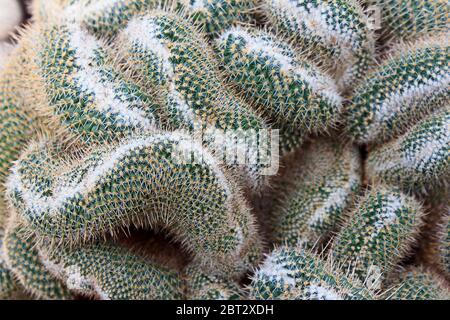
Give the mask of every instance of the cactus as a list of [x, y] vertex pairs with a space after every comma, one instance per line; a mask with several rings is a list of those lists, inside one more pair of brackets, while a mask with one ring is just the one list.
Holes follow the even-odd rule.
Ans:
[[352, 270], [360, 280], [365, 282], [366, 286], [373, 290], [381, 289], [384, 280], [410, 251], [421, 224], [422, 211], [418, 202], [412, 197], [403, 194], [395, 189], [377, 185], [359, 201], [356, 208], [349, 216], [341, 230], [336, 236], [331, 249], [334, 260], [341, 265], [343, 269]]
[[341, 106], [341, 98], [333, 80], [321, 71], [296, 57], [295, 51], [286, 44], [263, 32], [249, 32], [241, 28], [234, 28], [223, 33], [217, 41], [217, 45], [220, 58], [226, 69], [229, 81], [234, 84], [247, 95], [254, 105], [260, 106], [271, 117], [291, 128], [302, 128], [306, 132], [323, 130], [335, 122]]
[[[260, 180], [261, 171], [265, 166], [264, 157], [258, 149], [259, 142], [257, 136], [260, 131], [269, 128], [262, 117], [238, 97], [232, 94], [221, 86], [222, 80], [215, 60], [212, 51], [200, 33], [184, 19], [169, 12], [155, 11], [147, 15], [131, 20], [118, 39], [118, 49], [123, 60], [128, 61], [137, 81], [143, 83], [162, 100], [168, 101], [169, 109], [168, 114], [173, 116], [168, 121], [177, 128], [202, 130], [203, 142], [217, 154], [222, 157], [227, 156], [220, 154], [222, 149], [244, 148], [248, 160], [243, 167], [248, 184], [257, 188], [261, 184]], [[237, 143], [224, 148], [224, 144], [230, 141], [225, 135], [230, 132], [237, 135]], [[238, 135], [243, 132], [255, 132], [253, 136], [246, 136], [244, 146], [240, 141], [245, 140]]]
[[440, 237], [439, 248], [440, 263], [442, 264], [442, 268], [445, 270], [447, 278], [448, 277], [450, 276], [450, 213], [448, 212], [447, 211], [444, 221]]
[[211, 36], [214, 37], [230, 27], [234, 24], [240, 22], [244, 22], [249, 19], [250, 13], [254, 10], [257, 0], [179, 0], [177, 3], [179, 8], [189, 16], [191, 21], [202, 27], [202, 31]]
[[298, 247], [292, 247], [284, 246], [276, 249], [268, 255], [265, 261], [252, 278], [252, 281], [248, 288], [250, 299], [257, 299], [272, 300], [279, 299], [324, 300], [350, 300], [373, 299], [373, 295], [357, 280], [347, 276], [337, 269], [328, 261], [323, 261], [317, 256]]
[[408, 132], [398, 139], [374, 149], [369, 155], [367, 169], [367, 175], [374, 180], [381, 180], [407, 188], [431, 188], [432, 186], [445, 184], [450, 173], [450, 163], [448, 157], [450, 150], [450, 107], [434, 114], [411, 128]]
[[419, 267], [414, 267], [407, 270], [403, 271], [391, 285], [391, 287], [384, 295], [385, 299], [392, 300], [446, 300], [450, 299], [450, 293], [442, 282], [434, 273]]
[[244, 257], [255, 236], [254, 222], [235, 184], [222, 171], [213, 157], [199, 145], [193, 144], [188, 136], [175, 133], [162, 133], [145, 137], [128, 139], [116, 145], [96, 148], [75, 159], [60, 155], [63, 148], [55, 142], [45, 142], [32, 145], [15, 166], [8, 183], [9, 194], [12, 202], [19, 213], [41, 237], [60, 242], [78, 243], [98, 237], [105, 233], [112, 233], [131, 224], [139, 226], [154, 226], [161, 225], [167, 228], [205, 265], [213, 265], [220, 269], [231, 265]]
[[5, 258], [6, 266], [24, 288], [28, 292], [41, 299], [53, 299], [57, 300], [73, 298], [67, 287], [54, 276], [47, 267], [46, 262], [35, 247], [35, 243], [34, 238], [29, 236], [27, 232], [22, 228], [18, 224], [14, 213], [10, 218], [5, 234], [3, 248]]
[[413, 40], [425, 35], [430, 35], [447, 31], [449, 30], [449, 20], [448, 16], [450, 7], [447, 1], [439, 0], [387, 0], [371, 0], [370, 3], [380, 9], [380, 15], [382, 23], [382, 27], [385, 34], [385, 37], [404, 40]]
[[134, 133], [148, 132], [155, 129], [158, 116], [155, 111], [156, 107], [150, 99], [137, 85], [121, 76], [109, 62], [109, 57], [102, 42], [97, 40], [75, 24], [45, 26], [41, 31], [37, 33], [30, 47], [34, 49], [35, 54], [29, 67], [35, 69], [34, 90], [41, 93], [37, 102], [39, 110], [50, 117], [54, 131], [61, 131], [66, 137], [89, 144], [96, 142], [111, 142]]
[[358, 143], [374, 144], [384, 142], [406, 131], [410, 125], [431, 112], [447, 105], [449, 101], [448, 88], [450, 81], [449, 67], [450, 55], [450, 49], [443, 36], [437, 36], [426, 40], [421, 39], [410, 45], [401, 45], [392, 56], [381, 65], [368, 74], [366, 80], [358, 87], [350, 105], [346, 111], [349, 135]]
[[[440, 1], [394, 0], [313, 0], [35, 0], [30, 4], [32, 17], [10, 40], [16, 47], [2, 56], [0, 64], [0, 299], [282, 299], [448, 299], [448, 237], [448, 131], [449, 93], [448, 3]], [[381, 9], [381, 30], [375, 30], [367, 13], [373, 3]]]
[[153, 299], [180, 299], [182, 295], [182, 280], [176, 272], [155, 264], [147, 259], [134, 254], [123, 248], [109, 244], [94, 243], [80, 248], [45, 251], [41, 253], [49, 267], [65, 284], [72, 291], [90, 297], [95, 297], [105, 300], [115, 299], [113, 300], [131, 299], [138, 300]]
[[0, 300], [10, 299], [13, 298], [16, 293], [19, 289], [18, 285], [13, 275], [7, 266], [5, 260], [5, 254], [3, 248], [3, 240], [4, 236], [3, 231], [0, 231]]
[[192, 300], [236, 300], [240, 298], [240, 290], [238, 285], [231, 281], [222, 278], [216, 275], [202, 272], [197, 266], [191, 266], [185, 270], [186, 295], [187, 299]]
[[288, 38], [293, 39], [299, 49], [320, 63], [334, 70], [341, 89], [348, 89], [358, 83], [373, 62], [374, 48], [374, 42], [372, 32], [362, 8], [357, 2], [344, 0], [321, 0], [317, 1], [307, 0], [303, 1], [295, 0], [263, 0], [263, 12], [274, 27]]
[[276, 243], [287, 243], [291, 245], [303, 245], [309, 248], [321, 243], [335, 230], [345, 211], [361, 184], [360, 160], [358, 150], [351, 146], [342, 146], [331, 139], [322, 138], [312, 142], [309, 146], [300, 150], [300, 161], [294, 164], [292, 169], [287, 170], [287, 177], [282, 177], [278, 183], [276, 199], [277, 203], [271, 214], [271, 223]]

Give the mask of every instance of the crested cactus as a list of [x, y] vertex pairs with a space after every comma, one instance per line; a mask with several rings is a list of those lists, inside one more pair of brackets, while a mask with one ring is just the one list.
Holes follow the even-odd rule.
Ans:
[[358, 143], [371, 144], [382, 143], [404, 132], [411, 124], [432, 111], [446, 106], [449, 102], [449, 93], [448, 89], [450, 82], [449, 64], [450, 58], [450, 49], [444, 36], [436, 36], [427, 40], [422, 39], [407, 45], [401, 45], [392, 56], [368, 74], [365, 81], [358, 87], [350, 105], [346, 111], [349, 135]]
[[292, 169], [287, 170], [287, 177], [283, 177], [275, 187], [277, 191], [276, 201], [277, 203], [271, 214], [271, 224], [273, 231], [273, 238], [278, 243], [287, 243], [291, 245], [302, 245], [311, 248], [322, 243], [337, 227], [343, 216], [346, 209], [350, 204], [353, 196], [361, 185], [360, 159], [357, 149], [351, 146], [343, 146], [330, 139], [319, 139], [301, 150], [300, 162], [294, 164]]
[[367, 287], [373, 290], [381, 289], [385, 279], [410, 251], [413, 243], [418, 234], [423, 213], [419, 204], [414, 198], [403, 194], [395, 189], [378, 185], [373, 190], [368, 192], [358, 203], [355, 209], [350, 215], [341, 230], [336, 236], [331, 249], [334, 260], [347, 270], [354, 272], [360, 280], [364, 282]]
[[108, 244], [94, 243], [81, 248], [44, 251], [40, 253], [50, 269], [56, 276], [62, 280], [70, 291], [90, 297], [95, 297], [105, 300], [115, 299], [113, 300], [133, 299], [137, 300], [152, 299], [180, 299], [182, 295], [182, 282], [177, 272], [154, 264], [149, 260], [134, 254], [123, 248]]
[[[199, 145], [193, 144], [187, 136], [175, 133], [163, 133], [124, 140], [117, 145], [95, 148], [76, 158], [69, 155], [61, 156], [62, 147], [55, 141], [32, 144], [15, 166], [8, 182], [9, 196], [20, 217], [26, 220], [39, 236], [58, 242], [78, 243], [97, 238], [106, 233], [112, 233], [131, 224], [139, 226], [161, 226], [167, 228], [205, 265], [225, 268], [242, 259], [253, 244], [256, 236], [253, 219], [234, 182], [222, 171], [214, 158]], [[205, 223], [198, 224], [199, 219]], [[185, 160], [192, 159], [192, 163]]]
[[333, 70], [339, 82], [341, 89], [348, 89], [355, 85], [364, 75], [373, 62], [374, 48], [374, 42], [372, 32], [368, 24], [368, 19], [364, 13], [362, 8], [356, 1], [338, 0], [307, 0], [303, 1], [295, 0], [264, 0], [262, 5], [264, 13], [271, 24], [286, 37], [293, 39], [299, 49], [312, 58], [316, 58], [317, 62]]
[[334, 268], [332, 264], [328, 261], [322, 261], [321, 258], [299, 247], [292, 247], [284, 246], [276, 249], [271, 253], [267, 257], [260, 268], [256, 272], [248, 289], [250, 298], [253, 299], [273, 300], [278, 299], [299, 300], [350, 300], [373, 299], [372, 293], [368, 290], [357, 280], [347, 276], [339, 270]]
[[284, 125], [293, 128], [300, 128], [307, 132], [314, 131], [329, 127], [331, 123], [335, 122], [340, 110], [342, 99], [333, 80], [315, 67], [297, 58], [294, 50], [287, 44], [280, 41], [269, 34], [261, 32], [250, 32], [241, 28], [234, 28], [221, 35], [217, 43], [219, 55], [226, 70], [230, 82], [234, 84], [247, 95], [254, 105], [259, 106], [268, 113], [268, 115]]
[[18, 285], [15, 279], [13, 274], [7, 266], [5, 260], [5, 255], [3, 245], [3, 240], [4, 236], [3, 231], [0, 231], [0, 300], [9, 299], [13, 298], [15, 294], [19, 289]]
[[390, 286], [391, 286], [384, 295], [385, 299], [392, 300], [446, 300], [450, 299], [450, 293], [441, 280], [433, 273], [422, 268], [414, 267], [399, 274]]
[[436, 33], [449, 32], [449, 13], [450, 7], [448, 2], [444, 0], [371, 0], [369, 3], [380, 9], [380, 16], [385, 37], [404, 40], [411, 40], [419, 38], [424, 35], [431, 35]]
[[45, 264], [46, 262], [35, 247], [35, 243], [34, 238], [29, 236], [26, 231], [18, 225], [16, 218], [13, 215], [6, 230], [2, 248], [4, 252], [6, 266], [18, 281], [24, 288], [28, 292], [39, 298], [46, 299], [53, 299], [57, 300], [73, 298], [67, 287], [58, 279], [54, 276]]
[[239, 286], [232, 281], [227, 280], [213, 274], [204, 273], [198, 268], [194, 266], [191, 266], [184, 271], [186, 288], [185, 290], [186, 298], [192, 300], [237, 300], [241, 297]]
[[447, 214], [444, 220], [444, 222], [440, 237], [439, 250], [440, 261], [442, 265], [443, 268], [447, 274], [446, 275], [448, 278], [450, 275], [450, 215], [447, 211]]
[[367, 175], [374, 180], [381, 180], [407, 188], [422, 187], [430, 188], [431, 186], [448, 183], [448, 177], [450, 173], [450, 163], [449, 159], [450, 145], [450, 108], [448, 107], [443, 110], [434, 114], [420, 122], [409, 130], [406, 134], [396, 140], [392, 141], [372, 150], [369, 156], [367, 168]]
[[[448, 226], [449, 162], [448, 119], [449, 94], [448, 3], [438, 0], [372, 0], [362, 3], [348, 0], [29, 0], [32, 17], [9, 40], [15, 48], [0, 43], [0, 278], [0, 299], [327, 299], [448, 299]], [[371, 15], [371, 4], [381, 10], [380, 30], [375, 30]], [[0, 12], [12, 17], [0, 2]]]

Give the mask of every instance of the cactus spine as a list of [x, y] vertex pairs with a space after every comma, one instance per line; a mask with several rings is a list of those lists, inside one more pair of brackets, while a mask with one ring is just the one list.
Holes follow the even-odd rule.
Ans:
[[[131, 224], [167, 227], [203, 264], [223, 269], [242, 259], [255, 237], [254, 222], [234, 183], [221, 170], [213, 157], [199, 145], [193, 144], [188, 136], [175, 133], [162, 133], [145, 137], [129, 139], [113, 146], [95, 148], [77, 159], [61, 156], [61, 147], [51, 142], [32, 145], [18, 162], [9, 181], [9, 195], [21, 218], [25, 219], [41, 237], [48, 237], [58, 242], [80, 243], [88, 239], [98, 238], [105, 233], [112, 233]], [[193, 158], [193, 163], [186, 161]]]
[[274, 240], [278, 243], [287, 243], [291, 245], [303, 245], [309, 248], [321, 243], [335, 230], [343, 216], [345, 210], [352, 200], [353, 194], [357, 193], [361, 183], [360, 160], [358, 150], [351, 146], [342, 146], [333, 140], [322, 138], [315, 141], [300, 151], [302, 155], [299, 162], [295, 164], [293, 169], [287, 171], [287, 177], [282, 178], [277, 189], [277, 204], [271, 215]]
[[430, 116], [411, 128], [408, 132], [398, 139], [374, 149], [369, 156], [367, 168], [367, 174], [374, 180], [380, 179], [392, 184], [396, 184], [407, 189], [420, 188], [426, 187], [429, 189], [434, 186], [445, 184], [450, 172], [450, 163], [448, 157], [450, 150], [450, 108], [447, 108]]
[[334, 123], [341, 106], [341, 98], [333, 80], [315, 67], [297, 58], [293, 49], [287, 44], [276, 39], [269, 34], [262, 32], [250, 32], [241, 28], [234, 28], [223, 33], [217, 43], [220, 58], [226, 69], [229, 81], [234, 84], [247, 95], [254, 105], [260, 106], [270, 116], [278, 122], [291, 128], [300, 128], [307, 132], [320, 131]]
[[437, 36], [427, 40], [419, 40], [413, 44], [400, 46], [397, 53], [387, 60], [381, 65], [369, 73], [366, 79], [358, 88], [347, 111], [348, 134], [357, 142], [370, 144], [382, 143], [404, 132], [411, 124], [432, 111], [447, 105], [449, 101], [448, 88], [450, 81], [449, 67], [450, 55], [450, 48], [442, 36]]
[[317, 256], [298, 247], [288, 247], [284, 246], [276, 249], [268, 255], [262, 265], [256, 272], [248, 289], [250, 298], [255, 299], [272, 300], [279, 299], [324, 300], [348, 300], [371, 299], [373, 298], [372, 294], [357, 280], [345, 276], [341, 271], [334, 269], [330, 262], [323, 261]]
[[421, 225], [422, 212], [420, 206], [414, 198], [403, 194], [395, 189], [377, 185], [360, 200], [356, 208], [348, 218], [341, 231], [338, 233], [331, 249], [334, 260], [340, 264], [344, 269], [353, 271], [366, 286], [374, 290], [380, 289], [384, 280], [396, 266], [409, 252]]
[[450, 293], [440, 279], [435, 274], [420, 267], [414, 267], [410, 269], [403, 271], [391, 285], [391, 287], [384, 295], [386, 299], [391, 300], [446, 300], [450, 299]]

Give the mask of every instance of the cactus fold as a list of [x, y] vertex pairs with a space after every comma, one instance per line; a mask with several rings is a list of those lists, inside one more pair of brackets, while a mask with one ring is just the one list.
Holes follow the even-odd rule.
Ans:
[[403, 45], [398, 51], [367, 75], [366, 80], [358, 87], [350, 105], [347, 110], [348, 133], [358, 143], [376, 144], [384, 142], [400, 134], [404, 133], [410, 125], [431, 112], [447, 105], [449, 101], [449, 93], [450, 75], [449, 71], [450, 53], [450, 48], [442, 36], [437, 36], [427, 40], [420, 40], [407, 46]]
[[367, 170], [367, 175], [374, 180], [383, 180], [389, 183], [398, 185], [407, 189], [418, 188], [429, 188], [435, 185], [441, 185], [446, 183], [450, 172], [450, 163], [449, 159], [450, 145], [450, 107], [434, 114], [415, 125], [405, 134], [396, 140], [382, 145], [371, 151], [368, 159]]
[[373, 295], [357, 280], [348, 277], [339, 270], [334, 268], [330, 262], [323, 261], [317, 256], [298, 247], [290, 247], [284, 246], [276, 249], [271, 253], [267, 257], [260, 268], [256, 271], [248, 288], [250, 299], [266, 300], [287, 299], [292, 300], [296, 299], [305, 300], [350, 300], [373, 299]]
[[162, 133], [146, 137], [129, 139], [113, 146], [93, 149], [77, 159], [61, 156], [61, 147], [51, 142], [32, 145], [15, 166], [9, 181], [9, 195], [14, 206], [20, 214], [41, 237], [47, 237], [57, 242], [80, 242], [98, 237], [107, 232], [114, 232], [131, 224], [156, 226], [161, 225], [177, 236], [186, 247], [191, 252], [206, 265], [213, 265], [218, 268], [225, 268], [242, 259], [255, 237], [254, 221], [235, 184], [224, 173], [211, 155], [199, 145], [191, 144], [189, 137], [174, 133]]
[[286, 126], [293, 128], [302, 129], [307, 132], [314, 131], [320, 131], [334, 123], [340, 110], [342, 99], [339, 94], [334, 80], [312, 65], [298, 59], [294, 51], [290, 46], [263, 32], [250, 32], [241, 28], [234, 28], [222, 34], [217, 43], [220, 58], [226, 69], [226, 73], [230, 82], [238, 86], [255, 106], [260, 106], [270, 116]]
[[303, 51], [310, 57], [315, 57], [316, 61], [334, 70], [342, 90], [350, 88], [359, 82], [373, 62], [374, 48], [374, 42], [372, 32], [368, 24], [368, 20], [359, 4], [354, 1], [338, 0], [307, 0], [303, 1], [295, 0], [264, 0], [263, 5], [263, 12], [274, 27], [288, 38], [292, 39], [299, 49]]
[[402, 272], [393, 283], [390, 288], [385, 294], [386, 299], [391, 300], [446, 300], [450, 299], [450, 293], [440, 279], [433, 273], [422, 268], [415, 267]]
[[352, 197], [359, 189], [361, 182], [360, 156], [357, 149], [351, 146], [343, 146], [330, 139], [322, 138], [314, 141], [307, 147], [301, 149], [298, 163], [294, 164], [292, 169], [287, 170], [286, 177], [281, 178], [277, 187], [276, 205], [271, 214], [271, 224], [273, 231], [273, 238], [278, 243], [287, 243], [291, 245], [303, 245], [310, 248], [323, 242], [337, 227], [344, 215], [346, 209], [352, 201]]
[[366, 286], [374, 290], [380, 289], [384, 280], [396, 266], [409, 252], [414, 241], [418, 234], [418, 230], [421, 225], [422, 210], [419, 204], [413, 197], [405, 195], [395, 189], [378, 185], [373, 190], [368, 192], [358, 203], [355, 210], [349, 215], [347, 220], [335, 239], [331, 249], [334, 260], [341, 265], [343, 269], [354, 272], [360, 280], [365, 282]]

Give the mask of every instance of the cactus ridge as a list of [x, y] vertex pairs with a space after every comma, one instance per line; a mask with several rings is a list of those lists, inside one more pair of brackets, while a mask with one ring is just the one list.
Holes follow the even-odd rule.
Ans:
[[38, 298], [43, 299], [60, 300], [74, 298], [65, 285], [51, 273], [45, 264], [45, 259], [41, 256], [36, 248], [36, 244], [33, 237], [30, 237], [22, 228], [18, 226], [13, 216], [6, 230], [2, 248], [4, 252], [6, 265], [7, 267], [25, 290]]
[[317, 60], [335, 70], [341, 89], [347, 89], [355, 85], [365, 73], [373, 62], [374, 48], [374, 42], [372, 32], [369, 28], [368, 21], [361, 6], [357, 2], [344, 0], [322, 0], [316, 1], [308, 0], [304, 1], [294, 0], [264, 0], [263, 5], [263, 13], [267, 16], [269, 21], [278, 31], [294, 39], [298, 47], [307, 55], [311, 57], [321, 57]]
[[382, 27], [386, 37], [404, 40], [412, 40], [417, 39], [425, 35], [434, 34], [444, 32], [448, 32], [450, 23], [449, 16], [450, 5], [447, 1], [439, 0], [429, 0], [425, 1], [421, 0], [372, 0], [371, 3], [381, 9], [380, 14], [382, 21]]
[[[162, 100], [167, 102], [166, 107], [169, 118], [168, 122], [175, 128], [191, 130], [202, 130], [204, 143], [220, 157], [225, 157], [220, 153], [228, 139], [219, 139], [229, 132], [236, 133], [238, 137], [236, 146], [228, 146], [230, 150], [235, 147], [239, 150], [244, 149], [245, 155], [248, 159], [243, 167], [248, 183], [253, 186], [261, 185], [261, 171], [266, 165], [264, 161], [269, 156], [260, 151], [258, 133], [269, 128], [264, 119], [240, 98], [228, 92], [223, 84], [222, 77], [211, 49], [198, 31], [183, 18], [178, 17], [172, 13], [161, 11], [154, 11], [147, 15], [133, 19], [119, 36], [118, 45], [119, 56], [130, 64], [134, 77], [144, 84]], [[255, 132], [254, 136], [246, 136], [245, 144], [239, 136], [247, 132]]]
[[447, 105], [449, 101], [449, 93], [448, 89], [450, 82], [449, 64], [450, 60], [450, 48], [442, 36], [437, 36], [427, 40], [419, 40], [414, 44], [399, 46], [398, 52], [388, 59], [381, 65], [368, 74], [367, 78], [358, 88], [347, 111], [348, 134], [358, 143], [374, 144], [384, 142], [404, 132], [414, 122], [433, 111]]
[[335, 269], [329, 261], [324, 261], [319, 257], [301, 248], [297, 247], [281, 246], [268, 255], [260, 268], [256, 271], [248, 288], [250, 299], [266, 300], [285, 299], [318, 300], [350, 300], [373, 299], [372, 293], [368, 290], [357, 280], [347, 276], [340, 271]]
[[358, 190], [361, 184], [360, 158], [357, 150], [351, 146], [342, 146], [331, 139], [322, 138], [315, 141], [309, 147], [301, 149], [302, 156], [299, 162], [295, 164], [293, 169], [288, 171], [289, 178], [283, 178], [277, 191], [277, 203], [271, 214], [274, 241], [278, 243], [286, 243], [290, 245], [303, 245], [311, 249], [316, 245], [323, 242], [337, 227], [343, 218], [346, 208], [351, 204], [353, 196]]
[[405, 134], [396, 140], [383, 145], [375, 149], [370, 153], [367, 165], [367, 174], [374, 180], [383, 180], [389, 183], [408, 189], [415, 189], [425, 186], [429, 189], [447, 183], [447, 179], [450, 173], [450, 162], [448, 156], [450, 149], [450, 107], [435, 113], [414, 126]]
[[340, 264], [343, 269], [352, 270], [366, 286], [374, 290], [381, 289], [383, 281], [395, 267], [410, 251], [413, 243], [418, 235], [418, 230], [421, 226], [423, 213], [420, 205], [413, 197], [408, 196], [393, 188], [377, 185], [372, 191], [368, 191], [366, 195], [360, 199], [355, 210], [351, 213], [334, 240], [331, 250], [334, 260]]
[[307, 62], [298, 59], [293, 49], [287, 44], [262, 31], [252, 32], [237, 26], [223, 33], [217, 41], [217, 45], [221, 62], [225, 66], [228, 79], [247, 95], [253, 105], [257, 105], [267, 112], [269, 116], [288, 127], [302, 129], [307, 132], [316, 131], [329, 126], [335, 122], [341, 106], [341, 98], [334, 80]]
[[124, 78], [114, 67], [110, 62], [110, 58], [102, 42], [92, 36], [75, 24], [64, 24], [45, 27], [37, 36], [39, 40], [30, 45], [37, 48], [33, 63], [30, 67], [36, 69], [35, 75], [36, 91], [41, 91], [45, 93], [41, 98], [38, 108], [52, 120], [51, 126], [54, 131], [62, 131], [62, 136], [73, 136], [73, 141], [79, 141], [89, 144], [103, 142], [112, 142], [131, 134], [153, 131], [163, 121], [158, 113], [159, 109], [152, 99], [141, 90], [138, 85]]
[[[62, 148], [51, 142], [32, 145], [14, 168], [8, 184], [11, 201], [20, 214], [39, 235], [61, 242], [79, 243], [133, 224], [167, 227], [198, 258], [205, 264], [213, 264], [219, 268], [220, 261], [226, 266], [235, 262], [253, 241], [255, 233], [253, 220], [246, 205], [240, 196], [234, 184], [222, 171], [213, 157], [197, 144], [188, 145], [192, 141], [183, 134], [171, 133], [162, 133], [156, 135], [126, 140], [116, 146], [94, 149], [75, 160], [57, 158]], [[194, 162], [186, 162], [191, 156]], [[200, 220], [206, 223], [197, 224]]]
[[440, 279], [434, 273], [427, 270], [422, 267], [413, 267], [400, 273], [391, 285], [391, 287], [384, 295], [386, 300], [446, 300], [450, 299], [450, 293]]

